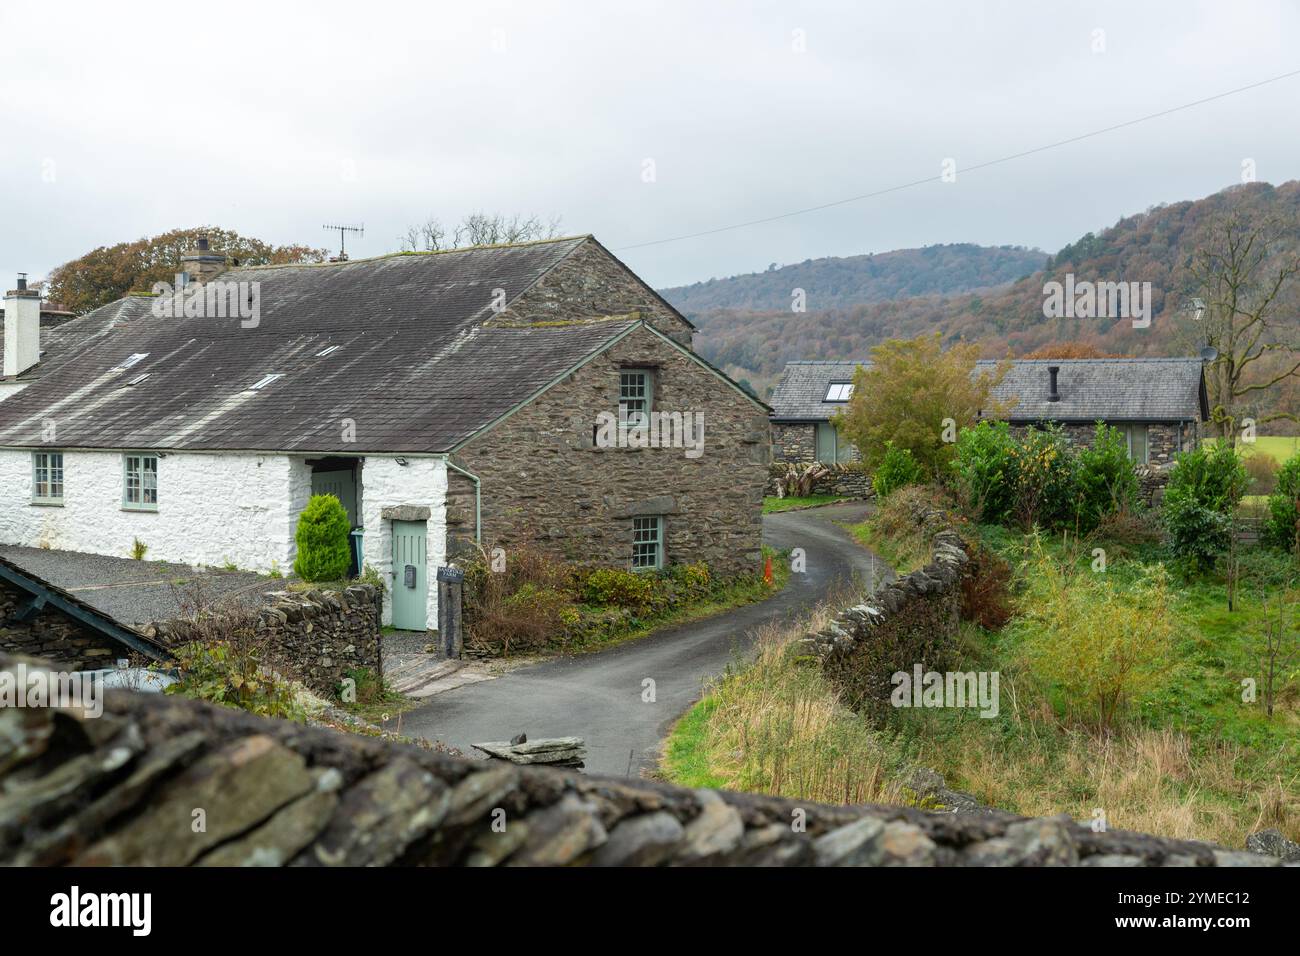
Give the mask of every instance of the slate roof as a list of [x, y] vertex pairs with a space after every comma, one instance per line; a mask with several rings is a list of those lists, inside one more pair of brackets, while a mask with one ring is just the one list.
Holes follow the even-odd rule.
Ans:
[[773, 410], [771, 418], [776, 421], [825, 421], [835, 412], [844, 408], [843, 403], [828, 403], [823, 401], [829, 384], [836, 381], [851, 381], [856, 368], [861, 365], [870, 366], [870, 359], [858, 361], [798, 361], [787, 364], [769, 402]]
[[[1136, 359], [1013, 360], [1004, 380], [992, 392], [997, 400], [1017, 399], [1006, 418], [1011, 422], [1058, 421], [1068, 422], [1119, 421], [1208, 421], [1209, 413], [1200, 358], [1140, 358]], [[825, 421], [844, 405], [822, 401], [831, 382], [851, 380], [856, 367], [870, 364], [870, 360], [837, 362], [789, 362], [771, 399], [773, 422]], [[1048, 402], [1049, 366], [1059, 366], [1058, 383], [1059, 402]], [[998, 363], [994, 361], [977, 362], [976, 373], [992, 370]]]
[[[1204, 421], [1210, 418], [1203, 377], [1203, 364], [1201, 358], [1122, 358], [1118, 359], [1071, 359], [1015, 360], [1000, 384], [993, 391], [993, 397], [1001, 402], [1013, 396], [1017, 402], [1006, 417], [1012, 422], [1048, 421], [1084, 422], [1107, 421]], [[1049, 366], [1059, 366], [1058, 381], [1059, 402], [1047, 401], [1050, 388]], [[992, 370], [997, 362], [985, 361], [977, 363], [977, 370]]]
[[[590, 238], [577, 238], [431, 254], [399, 255], [342, 263], [231, 269], [220, 276], [224, 282], [260, 282], [260, 320], [256, 328], [242, 328], [240, 319], [155, 318], [149, 297], [128, 297], [48, 332], [39, 366], [20, 378], [32, 384], [0, 403], [0, 447], [40, 445], [42, 421], [54, 420], [59, 447], [332, 452], [446, 452], [639, 324], [632, 316], [581, 324], [521, 328], [485, 327], [497, 288], [510, 303]], [[344, 419], [355, 421], [355, 444], [342, 441]], [[255, 392], [249, 387], [272, 372], [284, 377]], [[118, 367], [133, 352], [149, 355], [125, 371]], [[147, 372], [149, 377], [133, 387], [125, 383]], [[326, 357], [317, 354], [334, 344], [341, 348]]]

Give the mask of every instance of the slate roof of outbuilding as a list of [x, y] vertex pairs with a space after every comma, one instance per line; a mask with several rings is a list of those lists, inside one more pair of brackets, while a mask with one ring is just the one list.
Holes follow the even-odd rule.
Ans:
[[[1120, 358], [1116, 359], [1061, 359], [1015, 360], [1000, 384], [993, 389], [993, 397], [1001, 402], [1013, 397], [1017, 401], [1006, 418], [1011, 421], [1169, 421], [1208, 420], [1209, 414], [1201, 358]], [[1050, 386], [1049, 366], [1058, 366], [1058, 402], [1048, 402]], [[977, 370], [993, 370], [997, 362], [985, 361], [977, 363]]]
[[[484, 327], [499, 288], [508, 304], [591, 238], [575, 238], [438, 253], [399, 255], [341, 263], [231, 269], [219, 277], [226, 282], [260, 282], [260, 320], [255, 328], [242, 328], [240, 319], [159, 318], [151, 315], [151, 297], [127, 297], [48, 332], [40, 364], [21, 379], [32, 384], [0, 403], [0, 447], [40, 445], [43, 423], [53, 420], [59, 447], [340, 452], [443, 452], [451, 449], [641, 323], [627, 316], [592, 323], [522, 328]], [[260, 391], [249, 387], [272, 372], [284, 376]], [[355, 421], [355, 443], [342, 441], [345, 420]], [[149, 355], [124, 371], [119, 366], [133, 352]], [[125, 383], [148, 372], [148, 378], [133, 387]], [[317, 354], [335, 344], [341, 348], [326, 357]]]
[[41, 602], [41, 607], [46, 613], [55, 612], [67, 617], [108, 637], [128, 650], [141, 653], [156, 661], [165, 661], [171, 659], [171, 653], [163, 644], [57, 586], [39, 575], [4, 557], [0, 557], [0, 580]]
[[830, 383], [840, 381], [852, 381], [855, 369], [861, 365], [870, 366], [870, 360], [855, 361], [799, 361], [788, 363], [769, 403], [773, 409], [771, 419], [790, 421], [823, 421], [829, 419], [830, 415], [844, 407], [843, 403], [830, 403], [823, 401]]
[[[1161, 421], [1208, 420], [1208, 408], [1200, 358], [1124, 358], [1118, 359], [1075, 359], [1015, 360], [992, 396], [999, 401], [1016, 400], [1006, 418], [1011, 422], [1056, 421], [1082, 422], [1105, 421]], [[771, 399], [772, 421], [824, 421], [844, 405], [822, 401], [831, 382], [852, 380], [854, 369], [871, 361], [813, 361], [788, 363]], [[1049, 366], [1058, 366], [1058, 402], [1049, 402]], [[997, 361], [979, 361], [975, 372], [992, 371]]]

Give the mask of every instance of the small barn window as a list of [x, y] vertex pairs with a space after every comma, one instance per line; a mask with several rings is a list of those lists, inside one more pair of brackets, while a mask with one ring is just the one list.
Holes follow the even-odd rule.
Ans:
[[40, 504], [62, 504], [64, 492], [63, 454], [59, 452], [34, 452], [33, 457], [33, 502]]
[[825, 464], [845, 464], [852, 461], [852, 445], [848, 440], [839, 435], [834, 425], [828, 422], [821, 422], [816, 425], [816, 448], [815, 455], [818, 462]]
[[620, 411], [629, 423], [634, 424], [648, 423], [647, 415], [652, 410], [653, 390], [653, 376], [649, 369], [621, 369], [620, 374], [620, 386], [619, 401]]
[[1148, 425], [1130, 425], [1125, 428], [1127, 438], [1129, 458], [1135, 463], [1144, 464], [1149, 463]]
[[661, 568], [663, 551], [662, 518], [658, 516], [633, 517], [633, 526], [634, 536], [633, 540], [632, 569], [637, 570], [651, 570]]
[[124, 482], [123, 507], [129, 510], [156, 510], [158, 499], [158, 457], [152, 454], [126, 454], [124, 458]]

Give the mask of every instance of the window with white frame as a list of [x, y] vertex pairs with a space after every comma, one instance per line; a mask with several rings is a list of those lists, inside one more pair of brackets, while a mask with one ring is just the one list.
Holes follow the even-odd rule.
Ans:
[[62, 504], [64, 493], [64, 469], [62, 452], [33, 452], [33, 502], [44, 504]]
[[628, 368], [620, 370], [620, 381], [619, 404], [622, 417], [631, 424], [648, 424], [647, 416], [652, 409], [653, 376], [651, 370]]
[[637, 570], [649, 570], [661, 568], [663, 563], [663, 549], [662, 518], [658, 516], [633, 517], [633, 538], [632, 569]]
[[156, 510], [158, 499], [158, 460], [157, 455], [139, 453], [124, 455], [124, 482], [123, 507], [130, 510]]

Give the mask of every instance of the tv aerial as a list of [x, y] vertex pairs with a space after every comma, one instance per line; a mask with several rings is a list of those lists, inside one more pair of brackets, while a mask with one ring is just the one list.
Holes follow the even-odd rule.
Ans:
[[345, 238], [347, 233], [353, 233], [363, 237], [364, 235], [364, 224], [357, 225], [339, 224], [324, 224], [323, 229], [327, 231], [338, 231], [340, 236], [340, 251], [338, 256], [331, 261], [347, 261], [349, 257], [346, 252], [345, 245]]

